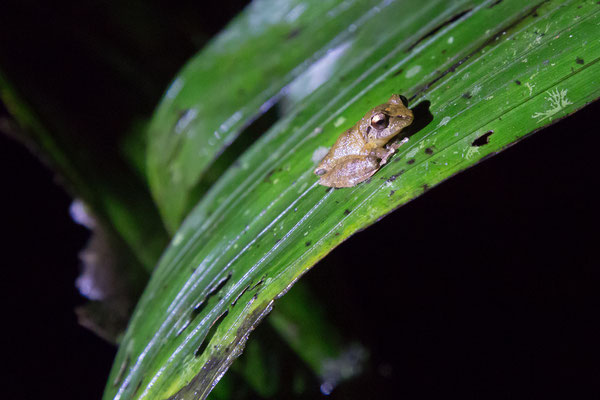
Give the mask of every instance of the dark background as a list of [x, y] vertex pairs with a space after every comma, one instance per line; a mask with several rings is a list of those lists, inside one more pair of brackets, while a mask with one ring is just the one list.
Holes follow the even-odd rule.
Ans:
[[[316, 294], [327, 301], [331, 317], [348, 336], [356, 338], [371, 350], [371, 368], [362, 378], [336, 389], [331, 398], [497, 398], [600, 397], [600, 381], [598, 311], [600, 278], [597, 259], [597, 164], [599, 103], [597, 102], [428, 192], [338, 247], [306, 276]], [[2, 249], [2, 278], [4, 364], [8, 369], [2, 393], [7, 398], [99, 399], [116, 349], [78, 325], [72, 308], [84, 302], [72, 285], [80, 269], [77, 254], [89, 237], [88, 231], [72, 222], [67, 212], [71, 200], [52, 175], [25, 147], [4, 136], [0, 136], [1, 219], [4, 230]], [[164, 87], [179, 65], [206, 40], [199, 37], [198, 43], [187, 43], [181, 51], [181, 59], [162, 67], [156, 87]], [[244, 2], [237, 2], [205, 24], [205, 38], [218, 31]], [[44, 64], [32, 64], [32, 71], [45, 68]], [[140, 106], [141, 111], [152, 110], [150, 104]]]

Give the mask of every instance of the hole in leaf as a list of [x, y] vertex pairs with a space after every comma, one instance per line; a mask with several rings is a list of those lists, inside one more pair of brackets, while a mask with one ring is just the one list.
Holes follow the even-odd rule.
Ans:
[[222, 322], [228, 314], [229, 310], [226, 310], [218, 316], [213, 322], [210, 327], [208, 332], [201, 344], [198, 348], [195, 353], [195, 357], [200, 357], [204, 352], [207, 348], [210, 342], [216, 331]]
[[489, 143], [489, 138], [494, 132], [491, 130], [484, 134], [473, 141], [471, 145], [474, 147], [479, 147], [485, 145]]
[[399, 69], [395, 72], [394, 72], [392, 76], [395, 77], [401, 74], [404, 70], [402, 69], [403, 68]]
[[188, 317], [184, 323], [178, 330], [176, 333], [175, 337], [178, 337], [181, 333], [185, 331], [185, 329], [186, 329], [197, 314], [194, 313], [194, 310], [192, 310], [190, 317]]
[[206, 295], [191, 311], [189, 316], [186, 321], [181, 328], [178, 329], [176, 336], [179, 336], [189, 325], [205, 308], [207, 304], [209, 299], [220, 291], [224, 287], [231, 277], [233, 275], [230, 273], [223, 278], [212, 287]]
[[299, 28], [295, 28], [289, 32], [287, 36], [287, 40], [293, 39], [294, 38], [298, 36], [302, 30]]
[[139, 381], [132, 395], [134, 395], [138, 392], [141, 387], [143, 382], [144, 376], [142, 376]]
[[392, 175], [385, 181], [389, 182], [393, 182], [401, 175], [406, 171], [402, 170], [399, 173]]
[[260, 280], [249, 289], [251, 291], [258, 287], [258, 286], [262, 285], [262, 284], [264, 281], [266, 276], [263, 276]]
[[214, 295], [220, 291], [230, 279], [232, 275], [231, 271], [227, 276], [223, 278], [215, 285], [210, 289], [206, 297], [208, 298]]
[[235, 305], [239, 299], [240, 298], [250, 289], [250, 285], [248, 285], [239, 293], [231, 304], [232, 307], [235, 306]]

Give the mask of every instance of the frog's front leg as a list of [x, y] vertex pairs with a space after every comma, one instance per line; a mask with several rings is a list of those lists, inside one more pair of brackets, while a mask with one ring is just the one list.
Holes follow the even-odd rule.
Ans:
[[371, 154], [381, 160], [380, 163], [381, 166], [387, 163], [387, 161], [391, 155], [393, 155], [397, 149], [408, 141], [408, 137], [401, 140], [388, 145], [384, 148], [378, 148], [373, 150]]
[[374, 174], [379, 169], [380, 165], [379, 158], [372, 155], [367, 156], [361, 155], [353, 155], [341, 158], [337, 163], [335, 167], [320, 177], [320, 184], [326, 186], [338, 188], [341, 187], [351, 187], [366, 180]]

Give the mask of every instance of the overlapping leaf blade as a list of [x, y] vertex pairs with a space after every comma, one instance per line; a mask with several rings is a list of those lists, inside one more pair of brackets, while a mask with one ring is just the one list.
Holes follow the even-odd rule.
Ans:
[[[256, 1], [203, 51], [188, 63], [168, 90], [152, 121], [148, 159], [149, 180], [157, 203], [167, 226], [174, 231], [191, 207], [198, 201], [202, 178], [207, 169], [248, 123], [264, 112], [287, 92], [287, 103], [297, 101], [324, 82], [335, 72], [338, 77], [346, 70], [367, 59], [385, 40], [409, 37], [424, 32], [428, 24], [437, 24], [439, 19], [448, 18], [470, 2], [460, 1], [451, 4], [435, 1], [412, 9], [412, 18], [404, 19], [403, 14], [417, 3], [401, 4], [387, 0], [307, 1]], [[379, 21], [392, 7], [394, 18], [388, 17], [382, 22], [389, 25], [382, 30]], [[288, 86], [295, 77], [302, 77], [292, 84]]]
[[[246, 151], [191, 213], [172, 241], [138, 306], [116, 360], [104, 398], [203, 399], [239, 353], [253, 327], [270, 311], [274, 300], [283, 294], [306, 270], [347, 237], [454, 174], [600, 97], [600, 45], [597, 36], [600, 19], [600, 6], [592, 1], [540, 1], [528, 3], [506, 1], [454, 2], [456, 19], [437, 10], [434, 15], [418, 15], [418, 3], [402, 2], [402, 19], [392, 6], [375, 23], [419, 24], [424, 29], [413, 35], [401, 31], [379, 44], [368, 57], [325, 83]], [[315, 184], [312, 155], [320, 146], [330, 146], [339, 133], [375, 105], [384, 102], [391, 93], [400, 93], [409, 97], [417, 118], [411, 139], [388, 164], [368, 182], [351, 189], [329, 190]]]

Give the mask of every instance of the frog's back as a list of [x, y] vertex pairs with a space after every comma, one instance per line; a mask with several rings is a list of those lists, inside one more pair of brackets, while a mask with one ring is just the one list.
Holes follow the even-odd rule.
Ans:
[[333, 154], [331, 155], [335, 158], [339, 158], [350, 155], [358, 155], [362, 154], [365, 146], [365, 141], [358, 128], [358, 124], [343, 133], [337, 140], [332, 148]]

